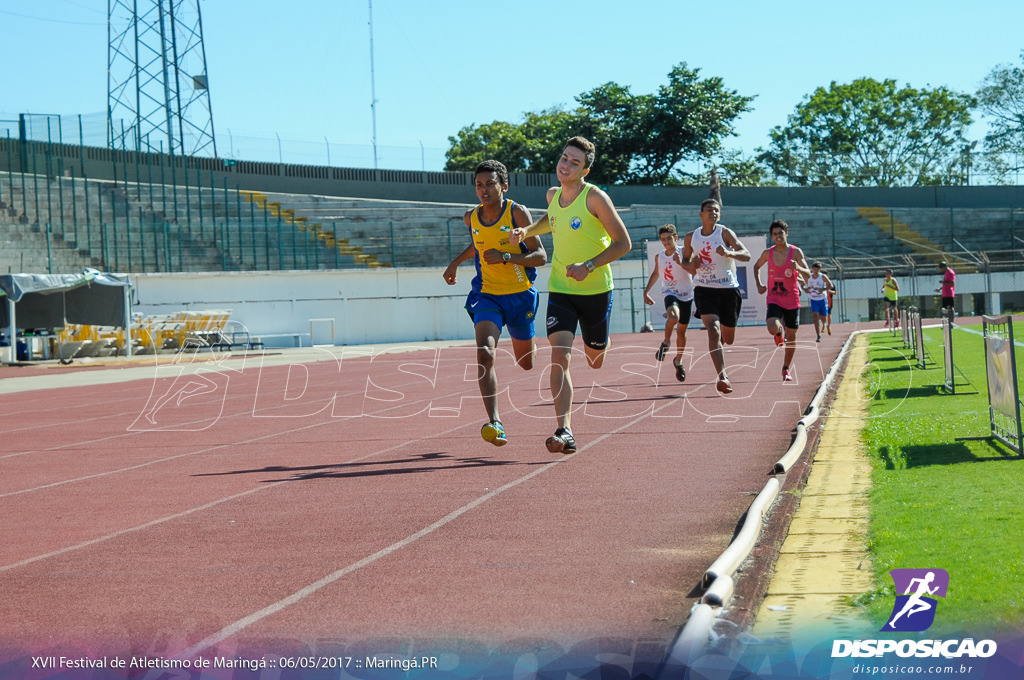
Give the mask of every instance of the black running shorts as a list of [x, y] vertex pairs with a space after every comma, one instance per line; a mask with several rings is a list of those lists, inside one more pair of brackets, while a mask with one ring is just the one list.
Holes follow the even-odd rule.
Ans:
[[588, 295], [571, 294], [554, 292], [549, 293], [547, 309], [547, 331], [548, 335], [561, 331], [568, 331], [575, 335], [578, 327], [585, 345], [596, 350], [604, 350], [608, 345], [611, 312], [613, 299], [613, 291], [598, 294]]

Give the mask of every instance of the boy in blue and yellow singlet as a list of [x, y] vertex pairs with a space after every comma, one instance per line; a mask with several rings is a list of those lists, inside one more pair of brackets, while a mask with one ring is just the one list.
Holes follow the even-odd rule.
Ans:
[[481, 431], [483, 439], [499, 447], [508, 442], [499, 416], [497, 400], [497, 384], [494, 361], [502, 326], [507, 325], [516, 363], [525, 370], [532, 369], [535, 352], [534, 323], [539, 297], [532, 283], [536, 277], [536, 268], [545, 264], [547, 257], [540, 239], [535, 237], [518, 244], [509, 243], [512, 229], [530, 224], [532, 215], [525, 207], [505, 198], [508, 187], [508, 174], [504, 165], [497, 161], [489, 160], [479, 164], [474, 174], [474, 185], [480, 204], [465, 213], [464, 220], [471, 233], [472, 243], [449, 264], [442, 276], [449, 285], [456, 284], [456, 269], [462, 263], [474, 257], [476, 271], [466, 303], [466, 308], [474, 322], [478, 358], [481, 368], [478, 381], [488, 419]]
[[555, 171], [560, 185], [547, 191], [548, 210], [546, 215], [526, 228], [513, 230], [513, 243], [546, 233], [552, 233], [553, 256], [547, 312], [547, 330], [552, 352], [550, 382], [558, 427], [546, 441], [547, 450], [571, 455], [578, 449], [570, 428], [573, 393], [569, 362], [576, 329], [580, 330], [588, 363], [593, 368], [601, 368], [608, 347], [610, 315], [612, 306], [612, 273], [609, 264], [629, 252], [632, 240], [606, 192], [584, 181], [595, 159], [595, 146], [583, 137], [573, 137], [567, 142]]

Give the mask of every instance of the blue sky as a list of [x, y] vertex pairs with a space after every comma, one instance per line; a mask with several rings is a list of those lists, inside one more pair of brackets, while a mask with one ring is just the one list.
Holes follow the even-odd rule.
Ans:
[[[1024, 3], [1019, 0], [979, 0], [969, 3], [940, 0], [870, 0], [848, 3], [798, 1], [634, 2], [523, 0], [499, 3], [406, 0], [373, 0], [373, 26], [377, 135], [382, 167], [441, 169], [448, 138], [464, 126], [500, 120], [519, 121], [524, 112], [574, 104], [574, 96], [611, 80], [631, 87], [634, 93], [654, 92], [674, 64], [685, 62], [742, 94], [756, 96], [752, 111], [742, 116], [726, 146], [750, 154], [767, 144], [769, 129], [783, 124], [799, 102], [819, 86], [866, 77], [896, 79], [901, 85], [943, 87], [972, 93], [996, 64], [1018, 63], [1024, 44]], [[220, 155], [321, 164], [357, 166], [372, 166], [372, 129], [368, 0], [200, 0], [214, 122]], [[107, 0], [0, 0], [0, 120], [18, 113], [99, 114], [107, 108]]]

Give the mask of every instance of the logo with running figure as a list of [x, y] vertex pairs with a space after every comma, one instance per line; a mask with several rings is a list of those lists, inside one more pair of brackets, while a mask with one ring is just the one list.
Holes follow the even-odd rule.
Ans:
[[944, 569], [891, 569], [890, 574], [893, 579], [897, 595], [891, 616], [881, 631], [920, 632], [926, 630], [933, 624], [936, 612], [937, 601], [933, 596], [945, 598], [949, 583], [949, 575]]

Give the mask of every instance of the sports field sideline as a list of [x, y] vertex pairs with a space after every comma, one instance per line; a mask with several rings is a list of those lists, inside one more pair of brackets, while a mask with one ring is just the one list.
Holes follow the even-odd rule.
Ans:
[[821, 343], [800, 342], [792, 385], [779, 382], [781, 356], [763, 328], [741, 328], [728, 358], [735, 393], [717, 395], [703, 332], [691, 334], [686, 383], [676, 383], [670, 363], [654, 361], [652, 335], [616, 335], [603, 370], [577, 369], [574, 426], [580, 452], [568, 457], [546, 452], [543, 441], [553, 428], [543, 341], [536, 370], [523, 373], [505, 356], [497, 364], [509, 445], [493, 448], [478, 437], [484, 418], [475, 377], [475, 348], [469, 343], [340, 348], [258, 354], [187, 366], [182, 364], [0, 368], [0, 393], [7, 444], [0, 456], [0, 510], [7, 538], [0, 547], [0, 662], [7, 677], [49, 677], [31, 664], [42, 657], [185, 659], [435, 658], [457, 677], [513, 667], [528, 654], [535, 664], [587, 670], [609, 653], [629, 658], [634, 675], [660, 664], [699, 594], [702, 573], [733, 537], [739, 520], [791, 441], [793, 428], [854, 325], [838, 325]]

